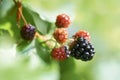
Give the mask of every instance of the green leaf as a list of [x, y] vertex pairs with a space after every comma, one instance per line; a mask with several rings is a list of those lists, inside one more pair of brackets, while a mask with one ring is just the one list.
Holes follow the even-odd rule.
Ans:
[[48, 34], [51, 30], [52, 29], [54, 28], [53, 24], [50, 22], [41, 18], [42, 14], [41, 16], [36, 12], [31, 9], [27, 8], [28, 7], [24, 7], [30, 15], [31, 15], [35, 25], [36, 25], [37, 30], [41, 33], [44, 34]]
[[[30, 14], [32, 13], [29, 13], [27, 8], [23, 6], [23, 10], [22, 11], [25, 18], [29, 25], [30, 24], [32, 25], [35, 26], [34, 20], [32, 15]], [[24, 24], [23, 23], [23, 25], [24, 25]]]
[[22, 53], [26, 53], [33, 48], [34, 48], [34, 40], [32, 41], [21, 41], [17, 46], [17, 50], [18, 52], [24, 54]]
[[38, 55], [42, 60], [48, 64], [52, 63], [51, 62], [50, 57], [50, 48], [44, 43], [40, 43], [43, 41], [39, 39], [36, 39], [35, 43], [36, 47], [36, 50]]
[[59, 63], [60, 69], [60, 80], [78, 80], [78, 77], [74, 71], [75, 69], [75, 63], [73, 59], [71, 58], [68, 59]]
[[[6, 23], [9, 23], [9, 25], [7, 24], [8, 26], [9, 27], [3, 26], [3, 30], [4, 29], [7, 29], [10, 34], [14, 39], [18, 41], [20, 38], [20, 32], [19, 34], [20, 30], [17, 25], [16, 20], [16, 8], [13, 6], [7, 13], [7, 15], [3, 18], [1, 18], [0, 23], [2, 25], [6, 24]], [[2, 28], [2, 27], [1, 26], [1, 28]], [[5, 27], [6, 27], [7, 28], [5, 28]]]
[[11, 0], [7, 1], [9, 0], [4, 0], [0, 1], [0, 19], [6, 16], [8, 11], [9, 10], [10, 10], [13, 4], [13, 1]]
[[4, 25], [0, 25], [0, 29], [1, 31], [4, 30], [8, 31], [8, 33], [11, 34], [9, 35], [13, 37], [13, 33], [11, 29], [11, 24], [8, 22], [7, 21]]

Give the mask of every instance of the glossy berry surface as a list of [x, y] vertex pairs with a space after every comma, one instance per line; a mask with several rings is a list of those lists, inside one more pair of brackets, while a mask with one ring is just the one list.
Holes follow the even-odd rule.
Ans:
[[52, 58], [53, 58], [60, 61], [67, 59], [69, 55], [69, 52], [66, 46], [62, 46], [58, 48], [54, 48], [51, 53]]
[[68, 33], [66, 29], [62, 28], [58, 28], [54, 31], [53, 35], [57, 42], [61, 43], [61, 44], [65, 42], [66, 42], [66, 41], [68, 37]]
[[82, 37], [78, 37], [72, 44], [70, 47], [70, 52], [71, 50], [70, 55], [77, 59], [79, 59], [83, 61], [88, 61], [92, 59], [95, 53], [93, 45], [87, 40], [86, 39]]
[[90, 41], [90, 36], [89, 32], [88, 32], [84, 30], [80, 30], [77, 32], [76, 33], [74, 36], [75, 38], [82, 37], [83, 37], [89, 41]]
[[65, 28], [69, 27], [69, 26], [71, 22], [70, 17], [68, 15], [64, 14], [61, 14], [57, 16], [56, 21], [55, 23], [58, 28]]
[[36, 30], [35, 32], [35, 27], [31, 25], [26, 25], [28, 26], [23, 26], [21, 30], [21, 37], [25, 40], [32, 40], [34, 37]]

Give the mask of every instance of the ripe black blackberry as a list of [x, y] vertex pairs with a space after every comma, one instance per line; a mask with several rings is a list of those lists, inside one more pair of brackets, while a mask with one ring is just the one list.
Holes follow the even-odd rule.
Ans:
[[69, 54], [77, 59], [81, 59], [83, 61], [88, 61], [92, 59], [95, 53], [94, 49], [92, 45], [89, 41], [82, 37], [78, 37], [72, 44], [70, 47], [70, 48], [71, 53]]
[[36, 30], [35, 32], [35, 27], [31, 25], [26, 25], [28, 26], [23, 26], [21, 30], [21, 37], [25, 40], [32, 40], [34, 37]]

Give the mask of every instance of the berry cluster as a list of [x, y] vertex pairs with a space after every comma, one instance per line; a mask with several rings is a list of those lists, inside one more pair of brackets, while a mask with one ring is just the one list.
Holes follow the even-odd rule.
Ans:
[[[90, 42], [90, 36], [89, 32], [82, 30], [80, 30], [73, 35], [74, 42], [73, 40], [69, 46], [68, 44], [68, 49], [65, 45], [64, 47], [64, 43], [67, 43], [68, 37], [68, 33], [66, 29], [70, 24], [71, 21], [70, 20], [69, 16], [65, 14], [61, 14], [57, 16], [56, 21], [55, 23], [56, 27], [55, 31], [53, 32], [53, 36], [56, 41], [57, 42], [61, 45], [58, 47], [53, 48], [51, 52], [51, 56], [55, 59], [61, 61], [65, 60], [66, 59], [70, 56], [74, 57], [75, 59], [79, 59], [83, 61], [88, 61], [92, 59], [95, 53], [94, 48]], [[35, 27], [29, 24], [24, 26], [23, 26], [21, 30], [21, 36], [23, 39], [28, 41], [33, 40], [34, 37], [36, 32]]]
[[69, 55], [73, 57], [74, 57], [74, 58], [79, 60], [79, 59], [83, 61], [90, 61], [93, 57], [95, 53], [93, 45], [90, 43], [90, 36], [89, 32], [88, 32], [84, 30], [80, 30], [73, 35], [73, 40], [70, 44], [69, 46], [68, 44], [69, 49], [67, 49], [64, 45], [63, 47], [63, 43], [65, 43], [66, 42], [68, 38], [67, 39], [68, 34], [66, 28], [68, 28], [68, 25], [69, 27], [71, 21], [70, 20], [69, 16], [65, 14], [61, 14], [59, 15], [58, 15], [55, 23], [57, 27], [58, 28], [54, 31], [53, 35], [55, 39], [58, 43], [62, 44], [62, 46], [58, 48], [54, 48], [51, 53], [52, 57], [57, 60], [64, 60], [68, 58], [69, 56]]
[[61, 14], [57, 16], [55, 24], [57, 28], [54, 32], [53, 35], [56, 41], [61, 44], [65, 43], [68, 37], [68, 33], [66, 29], [67, 28], [68, 28], [71, 22], [70, 17], [68, 15], [64, 14]]
[[[55, 24], [56, 26], [56, 28], [53, 34], [54, 39], [60, 44], [63, 44], [67, 41], [68, 37], [68, 33], [66, 29], [67, 28], [69, 27], [70, 23], [71, 23], [70, 18], [68, 15], [64, 14], [61, 14], [57, 16]], [[52, 57], [57, 60], [61, 60], [59, 61], [67, 59], [69, 57], [69, 53], [70, 53], [67, 47], [62, 45], [63, 46], [61, 46], [57, 48], [53, 48], [52, 52], [51, 53]]]
[[[73, 58], [79, 59], [83, 61], [88, 61], [92, 59], [95, 53], [94, 48], [90, 42], [90, 36], [89, 32], [82, 30], [80, 30], [74, 34], [72, 38], [73, 40], [72, 42], [71, 40], [70, 46], [68, 42], [70, 41], [68, 37], [68, 33], [66, 29], [67, 28], [68, 28], [71, 22], [70, 17], [66, 14], [61, 14], [56, 17], [56, 19], [55, 24], [56, 28], [53, 33], [53, 36], [57, 47], [53, 48], [51, 52], [51, 55], [54, 59], [59, 60], [61, 61], [66, 59], [70, 56], [75, 57]], [[47, 41], [45, 37], [44, 39], [44, 36], [39, 34], [38, 32], [37, 34], [35, 27], [27, 23], [26, 19], [25, 18], [22, 13], [22, 6], [21, 1], [18, 1], [18, 2], [14, 0], [14, 2], [17, 6], [18, 7], [17, 14], [17, 21], [19, 25], [21, 24], [19, 24], [21, 17], [24, 23], [24, 26], [22, 28], [20, 32], [22, 39], [27, 40], [25, 41], [30, 41], [34, 39], [34, 36], [41, 38], [44, 40], [45, 40], [46, 43], [47, 44], [46, 40], [47, 42], [48, 40]], [[65, 43], [67, 46], [67, 47], [64, 45]], [[57, 44], [59, 44], [59, 48], [58, 46]]]

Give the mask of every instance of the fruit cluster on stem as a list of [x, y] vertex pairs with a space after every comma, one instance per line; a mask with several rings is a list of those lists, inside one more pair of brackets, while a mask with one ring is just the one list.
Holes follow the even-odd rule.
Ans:
[[[54, 44], [60, 44], [58, 45], [60, 46], [56, 45], [55, 46], [51, 51], [51, 57], [55, 59], [56, 60], [61, 61], [65, 60], [71, 56], [72, 57], [79, 60], [79, 59], [83, 61], [90, 61], [93, 57], [95, 53], [94, 48], [90, 41], [92, 40], [90, 40], [91, 38], [89, 32], [88, 32], [84, 30], [80, 30], [73, 35], [72, 40], [71, 42], [67, 42], [71, 40], [72, 39], [68, 38], [68, 34], [67, 27], [68, 29], [71, 23], [71, 20], [69, 16], [68, 15], [64, 13], [65, 14], [59, 14], [56, 18], [56, 20], [54, 24], [55, 24], [56, 28], [53, 33], [53, 35], [52, 35], [54, 39], [52, 40], [56, 43]], [[24, 40], [29, 41], [33, 40], [35, 38], [39, 38], [46, 42], [47, 45], [47, 41], [50, 41], [46, 39], [48, 38], [45, 38], [45, 36], [41, 35], [36, 31], [35, 27], [30, 24], [28, 24], [23, 14], [22, 13], [22, 7], [21, 0], [15, 1], [17, 0], [13, 0], [15, 4], [16, 5], [18, 10], [17, 11], [17, 21], [18, 23], [20, 19], [22, 19], [24, 23], [24, 25], [22, 26], [20, 34], [21, 34], [21, 38]]]

